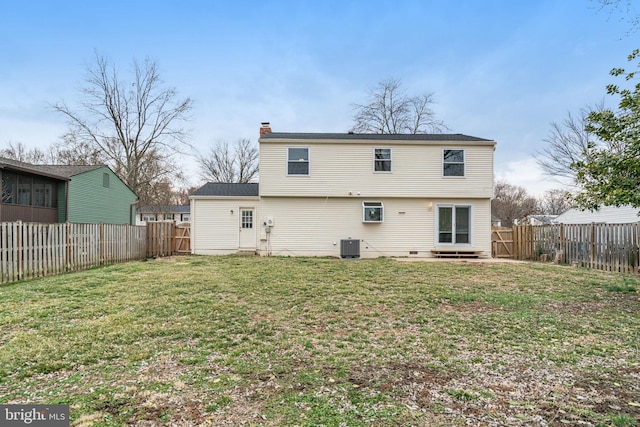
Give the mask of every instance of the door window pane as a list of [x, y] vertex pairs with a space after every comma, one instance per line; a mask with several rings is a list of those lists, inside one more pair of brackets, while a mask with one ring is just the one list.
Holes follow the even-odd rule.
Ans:
[[439, 243], [452, 243], [452, 239], [453, 219], [452, 215], [453, 209], [452, 207], [439, 207]]
[[249, 210], [243, 210], [241, 213], [242, 218], [241, 219], [241, 228], [244, 229], [249, 229], [253, 228], [253, 211]]
[[469, 207], [468, 207], [455, 207], [456, 215], [456, 221], [455, 225], [456, 231], [456, 243], [470, 243], [469, 236], [470, 209]]

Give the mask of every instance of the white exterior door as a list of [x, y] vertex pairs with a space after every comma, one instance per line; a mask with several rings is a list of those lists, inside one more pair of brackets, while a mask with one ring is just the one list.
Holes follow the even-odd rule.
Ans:
[[255, 211], [253, 208], [240, 208], [239, 241], [239, 245], [240, 249], [255, 249], [256, 247]]

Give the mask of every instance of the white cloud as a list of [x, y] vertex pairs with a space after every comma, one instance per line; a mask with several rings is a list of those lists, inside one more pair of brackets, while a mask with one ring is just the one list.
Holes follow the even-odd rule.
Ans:
[[507, 162], [502, 168], [496, 167], [495, 175], [497, 180], [506, 180], [509, 184], [524, 187], [531, 195], [538, 196], [549, 190], [563, 187], [561, 184], [548, 178], [543, 175], [542, 171], [533, 157], [528, 159], [518, 160]]

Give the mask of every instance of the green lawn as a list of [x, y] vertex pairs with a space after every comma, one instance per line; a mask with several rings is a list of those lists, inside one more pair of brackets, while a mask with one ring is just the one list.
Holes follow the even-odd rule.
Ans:
[[199, 425], [330, 426], [571, 425], [634, 426], [640, 423], [640, 278], [543, 264], [476, 264], [460, 262], [403, 262], [387, 259], [350, 261], [320, 258], [192, 257], [123, 264], [77, 273], [0, 286], [0, 403], [70, 403], [72, 425]]

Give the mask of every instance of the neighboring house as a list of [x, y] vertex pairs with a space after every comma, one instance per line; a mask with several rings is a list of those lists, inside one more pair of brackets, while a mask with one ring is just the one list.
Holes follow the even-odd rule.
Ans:
[[172, 205], [174, 206], [150, 206], [140, 207], [137, 209], [136, 224], [137, 225], [145, 226], [148, 221], [174, 221], [178, 224], [186, 223], [190, 223], [190, 206]]
[[556, 222], [560, 224], [584, 224], [597, 223], [618, 224], [639, 222], [640, 218], [638, 215], [640, 209], [627, 206], [618, 207], [612, 206], [602, 206], [596, 211], [588, 211], [590, 210], [581, 211], [575, 208], [570, 209], [557, 217]]
[[0, 157], [0, 178], [1, 186], [0, 209], [0, 222], [12, 222], [16, 221], [49, 223], [66, 222], [67, 189], [69, 178], [53, 172], [45, 172], [35, 169], [33, 165]]
[[490, 140], [458, 134], [420, 134], [416, 135], [308, 133], [272, 133], [267, 124], [263, 124], [260, 140], [260, 184], [206, 184], [191, 196], [192, 252], [199, 254], [215, 254], [248, 251], [269, 255], [368, 257], [393, 256], [431, 257], [438, 251], [463, 251], [489, 257], [491, 253], [491, 199], [493, 192], [493, 156], [496, 143]]
[[559, 215], [529, 215], [522, 220], [518, 221], [516, 225], [533, 225], [535, 226], [540, 225], [544, 225], [557, 224], [556, 219]]
[[134, 224], [137, 195], [108, 167], [103, 165], [83, 166], [49, 165], [35, 165], [0, 158], [0, 166], [2, 174], [2, 205], [0, 212], [0, 220], [5, 221], [46, 222], [44, 223], [61, 222], [124, 224]]

